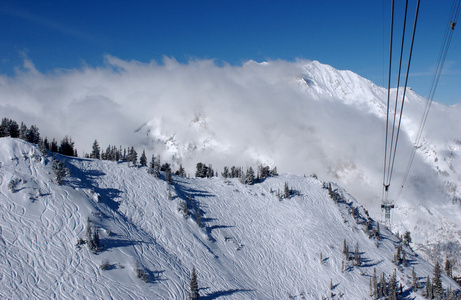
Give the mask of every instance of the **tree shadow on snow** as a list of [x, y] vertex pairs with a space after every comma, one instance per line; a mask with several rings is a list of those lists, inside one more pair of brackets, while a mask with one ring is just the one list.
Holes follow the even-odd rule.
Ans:
[[99, 201], [105, 204], [110, 208], [115, 211], [119, 209], [120, 204], [118, 201], [112, 200], [121, 196], [122, 192], [119, 190], [111, 188], [99, 189], [101, 188], [96, 188], [93, 190], [101, 196]]
[[384, 260], [380, 260], [376, 262], [374, 262], [371, 260], [366, 258], [362, 258], [361, 268], [362, 267], [364, 268], [369, 267], [373, 267], [378, 265], [384, 262]]
[[165, 271], [166, 270], [156, 271], [151, 271], [147, 269], [144, 270], [147, 272], [149, 278], [148, 282], [153, 283], [151, 282], [155, 282], [166, 281], [168, 279], [161, 278], [161, 276]]
[[208, 227], [204, 226], [204, 228], [206, 231], [208, 237], [210, 241], [215, 242], [216, 240], [216, 239], [212, 237], [212, 232], [217, 229], [219, 229], [232, 228], [236, 226], [220, 225], [215, 225]]
[[95, 183], [95, 178], [107, 175], [99, 170], [82, 170], [76, 167], [72, 164], [69, 163], [65, 165], [69, 168], [71, 174], [75, 177], [79, 178], [81, 180], [72, 184], [74, 188], [90, 189], [101, 196], [99, 201], [105, 204], [113, 210], [118, 210], [120, 204], [113, 199], [120, 198], [122, 192], [119, 190], [111, 188], [99, 188]]
[[108, 250], [112, 248], [125, 247], [137, 245], [138, 245], [145, 242], [141, 241], [137, 241], [121, 239], [102, 239], [101, 242], [104, 246], [103, 250]]
[[255, 291], [254, 290], [242, 289], [229, 289], [231, 290], [223, 291], [219, 291], [210, 293], [205, 296], [201, 296], [200, 299], [210, 300], [211, 299], [216, 299], [220, 297], [226, 296], [230, 296], [236, 293], [251, 292]]

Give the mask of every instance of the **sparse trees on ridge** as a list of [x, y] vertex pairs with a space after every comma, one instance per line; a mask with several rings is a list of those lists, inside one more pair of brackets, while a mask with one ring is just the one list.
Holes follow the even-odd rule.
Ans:
[[207, 166], [204, 164], [200, 162], [198, 164], [197, 162], [196, 168], [195, 177], [200, 178], [210, 178], [214, 176], [214, 170], [213, 170], [211, 165]]
[[77, 156], [76, 148], [75, 150], [74, 147], [74, 143], [70, 137], [66, 136], [61, 141], [58, 152], [61, 154], [68, 156]]
[[7, 118], [3, 118], [0, 125], [0, 137], [7, 137], [9, 136], [13, 138], [18, 138], [20, 133], [18, 123], [15, 121]]
[[60, 146], [53, 137], [52, 143], [49, 143], [47, 138], [43, 139], [40, 136], [39, 130], [37, 126], [33, 125], [29, 128], [22, 121], [20, 127], [16, 121], [7, 118], [3, 118], [0, 124], [0, 137], [6, 137], [19, 138], [31, 143], [39, 145], [40, 149], [44, 154], [49, 151], [62, 154], [68, 156], [78, 156], [77, 151], [74, 147], [74, 143], [71, 138], [67, 136], [61, 140]]

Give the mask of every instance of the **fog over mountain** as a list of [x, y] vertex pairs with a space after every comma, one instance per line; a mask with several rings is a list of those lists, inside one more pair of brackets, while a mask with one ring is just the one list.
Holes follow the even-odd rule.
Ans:
[[[315, 61], [300, 60], [295, 62], [273, 61], [260, 63], [249, 61], [241, 66], [217, 65], [211, 60], [193, 60], [185, 65], [167, 57], [160, 63], [152, 62], [148, 64], [107, 56], [104, 67], [84, 66], [80, 69], [60, 70], [47, 74], [39, 73], [28, 60], [14, 77], [0, 76], [0, 108], [3, 116], [39, 126], [42, 136], [61, 138], [68, 134], [75, 142], [80, 155], [90, 152], [93, 141], [97, 139], [103, 149], [109, 145], [133, 146], [140, 151], [145, 148], [148, 155], [159, 154], [162, 160], [183, 164], [192, 175], [198, 161], [211, 164], [220, 172], [223, 166], [255, 166], [260, 163], [278, 167], [279, 172], [303, 175], [316, 174], [320, 179], [338, 182], [344, 187], [377, 218], [381, 218], [380, 206], [382, 187], [386, 106], [386, 90], [349, 71], [341, 71]], [[428, 245], [455, 243], [443, 251], [459, 251], [461, 223], [460, 185], [461, 181], [461, 105], [447, 106], [433, 102], [423, 136], [422, 146], [418, 149], [410, 175], [393, 211], [393, 223], [396, 230], [411, 230], [416, 242], [429, 251]], [[408, 89], [390, 197], [397, 196], [427, 100]], [[396, 97], [394, 89], [390, 97]]]

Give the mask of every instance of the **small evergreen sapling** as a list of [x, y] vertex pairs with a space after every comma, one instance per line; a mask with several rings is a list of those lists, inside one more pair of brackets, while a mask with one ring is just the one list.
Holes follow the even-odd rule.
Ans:
[[432, 299], [433, 297], [433, 290], [429, 275], [428, 275], [426, 280], [425, 293], [425, 297], [429, 299]]
[[376, 272], [376, 268], [373, 268], [372, 285], [372, 292], [371, 296], [373, 296], [373, 299], [377, 299], [378, 293], [378, 286]]
[[143, 167], [147, 166], [147, 158], [145, 152], [145, 151], [144, 149], [140, 158], [140, 163], [142, 167]]
[[137, 277], [138, 278], [142, 280], [147, 283], [148, 281], [149, 283], [149, 275], [144, 268], [142, 268], [138, 261], [136, 263], [135, 270]]
[[56, 177], [56, 181], [60, 186], [63, 182], [64, 178], [68, 175], [69, 171], [65, 166], [65, 163], [62, 161], [56, 160], [56, 158], [53, 162], [53, 166], [52, 167]]
[[290, 190], [287, 182], [285, 182], [284, 186], [284, 190], [283, 197], [287, 199], [290, 197]]
[[196, 223], [200, 228], [201, 226], [201, 215], [200, 208], [197, 208], [196, 219]]
[[358, 243], [357, 241], [354, 253], [354, 257], [355, 263], [357, 266], [361, 266], [362, 261], [361, 256], [359, 249]]
[[418, 280], [413, 266], [412, 271], [412, 287], [413, 291], [417, 291], [419, 287], [418, 284]]
[[437, 260], [435, 267], [434, 265], [433, 278], [433, 296], [438, 299], [442, 297], [444, 292], [442, 284], [441, 275], [441, 268]]
[[190, 283], [190, 290], [189, 299], [192, 300], [198, 300], [199, 298], [199, 292], [197, 278], [195, 267], [196, 266], [193, 266]]

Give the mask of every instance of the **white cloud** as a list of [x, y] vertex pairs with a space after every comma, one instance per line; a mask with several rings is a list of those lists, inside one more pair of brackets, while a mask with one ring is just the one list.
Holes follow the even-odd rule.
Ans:
[[[39, 126], [43, 136], [61, 138], [67, 135], [72, 137], [80, 154], [91, 151], [92, 142], [97, 139], [103, 148], [110, 144], [146, 148], [149, 154], [161, 154], [163, 159], [170, 158], [172, 149], [184, 158], [183, 163], [191, 168], [199, 161], [215, 164], [219, 172], [224, 164], [247, 166], [260, 162], [277, 164], [280, 171], [302, 174], [316, 173], [323, 178], [349, 182], [351, 190], [366, 199], [380, 190], [384, 137], [383, 105], [380, 99], [383, 90], [349, 72], [340, 73], [332, 68], [307, 61], [288, 62], [276, 61], [261, 63], [250, 61], [241, 66], [217, 65], [211, 60], [195, 60], [183, 65], [172, 58], [166, 58], [161, 62], [142, 63], [135, 61], [126, 61], [107, 55], [104, 67], [87, 67], [47, 74], [37, 72], [27, 60], [29, 67], [12, 77], [0, 76], [0, 108], [3, 116]], [[443, 105], [436, 105], [436, 115], [451, 118], [446, 134], [437, 134], [447, 123], [432, 124], [428, 132], [439, 138], [448, 138], [460, 130], [457, 120], [459, 115]], [[404, 126], [410, 130], [419, 120], [422, 99], [412, 93]], [[397, 163], [403, 165], [412, 145], [407, 135], [402, 134]], [[153, 141], [152, 133], [163, 141], [174, 136], [169, 149], [161, 149], [159, 141]], [[396, 177], [401, 176], [405, 168], [397, 168]], [[309, 78], [310, 88], [299, 78]], [[149, 125], [136, 132], [144, 123]], [[148, 126], [152, 134], [147, 135]]]

